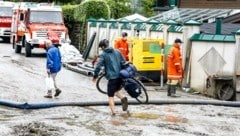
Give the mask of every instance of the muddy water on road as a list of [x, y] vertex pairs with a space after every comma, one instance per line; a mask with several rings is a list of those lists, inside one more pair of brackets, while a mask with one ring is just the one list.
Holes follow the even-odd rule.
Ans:
[[229, 135], [233, 136], [239, 134], [240, 130], [239, 126], [240, 116], [235, 109], [224, 107], [219, 108], [214, 106], [191, 106], [175, 105], [167, 106], [169, 105], [161, 106], [150, 105], [146, 106], [130, 106], [130, 115], [121, 111], [121, 107], [117, 107], [118, 112], [116, 116], [110, 116], [108, 108], [104, 107], [66, 107], [46, 109], [36, 110], [18, 110], [1, 107], [0, 111], [1, 129], [1, 133], [7, 135], [70, 135], [87, 135], [92, 136], [96, 135], [119, 136], [134, 136], [143, 135], [141, 136], [150, 135], [180, 135], [209, 136], [217, 134], [222, 135]]

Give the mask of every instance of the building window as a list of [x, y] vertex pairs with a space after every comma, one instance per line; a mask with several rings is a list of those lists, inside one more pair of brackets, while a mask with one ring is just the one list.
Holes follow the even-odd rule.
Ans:
[[169, 0], [156, 0], [156, 6], [158, 7], [162, 7], [169, 6], [170, 2], [169, 4]]

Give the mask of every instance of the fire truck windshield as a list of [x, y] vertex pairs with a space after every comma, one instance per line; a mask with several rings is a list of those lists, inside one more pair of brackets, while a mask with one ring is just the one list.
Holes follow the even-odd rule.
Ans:
[[31, 11], [30, 16], [29, 22], [30, 21], [32, 23], [54, 23], [59, 24], [63, 23], [62, 13], [58, 11]]
[[0, 7], [0, 16], [3, 17], [11, 17], [12, 15], [12, 7]]

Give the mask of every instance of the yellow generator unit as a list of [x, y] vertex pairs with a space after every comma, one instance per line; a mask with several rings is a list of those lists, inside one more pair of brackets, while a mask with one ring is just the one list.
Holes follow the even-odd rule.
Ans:
[[133, 39], [131, 42], [132, 48], [130, 49], [131, 55], [132, 58], [130, 59], [132, 62], [136, 67], [138, 71], [146, 77], [151, 79], [154, 81], [159, 81], [160, 79], [161, 70], [163, 70], [164, 69], [163, 54], [164, 56], [163, 51], [161, 47], [163, 43], [163, 39]]

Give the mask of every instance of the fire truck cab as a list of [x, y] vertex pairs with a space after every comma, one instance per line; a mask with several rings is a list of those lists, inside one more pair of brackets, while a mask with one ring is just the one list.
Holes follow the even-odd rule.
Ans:
[[62, 12], [62, 8], [51, 3], [19, 3], [18, 5], [13, 8], [12, 24], [11, 31], [12, 32], [11, 37], [11, 41], [16, 53], [21, 53], [22, 46], [23, 47], [25, 47], [25, 55], [26, 57], [30, 57], [32, 53], [32, 49], [37, 48], [41, 48], [46, 49], [45, 43], [47, 39], [50, 39], [53, 43], [54, 44], [60, 44], [62, 40], [67, 40], [67, 35], [68, 35], [66, 26], [64, 24]]
[[14, 7], [14, 3], [12, 2], [8, 2], [0, 1], [0, 38], [6, 42], [10, 42], [11, 25], [12, 17], [12, 8]]

